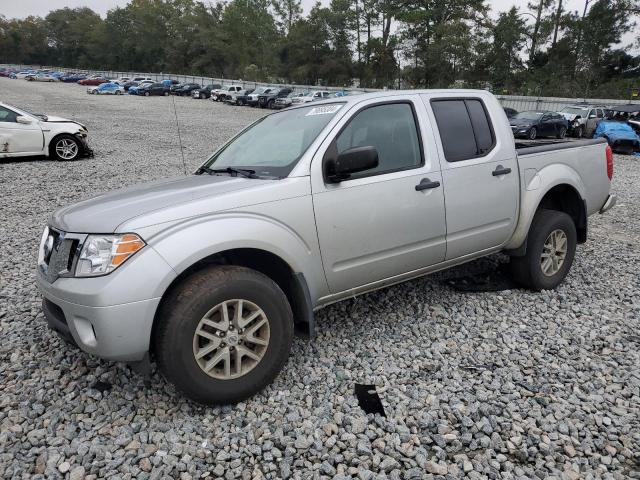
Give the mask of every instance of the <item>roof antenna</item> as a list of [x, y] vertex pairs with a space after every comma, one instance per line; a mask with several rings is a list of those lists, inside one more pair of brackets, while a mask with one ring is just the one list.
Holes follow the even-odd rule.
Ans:
[[176, 123], [177, 131], [179, 142], [180, 150], [182, 161], [185, 176], [187, 176], [188, 175], [187, 170], [181, 138], [179, 125], [175, 103], [175, 99], [174, 95], [171, 95], [172, 99], [174, 114]]

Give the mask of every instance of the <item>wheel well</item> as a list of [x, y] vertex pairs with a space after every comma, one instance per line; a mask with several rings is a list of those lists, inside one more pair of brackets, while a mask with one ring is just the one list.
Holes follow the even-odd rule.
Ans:
[[563, 184], [554, 187], [545, 194], [538, 206], [537, 210], [546, 209], [560, 211], [566, 213], [573, 219], [576, 228], [578, 244], [586, 242], [587, 236], [587, 219], [585, 202], [576, 190], [571, 185]]
[[152, 332], [152, 339], [155, 334], [155, 330], [164, 301], [171, 290], [179, 286], [185, 278], [202, 269], [214, 265], [231, 265], [247, 267], [262, 273], [274, 281], [281, 289], [287, 298], [291, 307], [297, 332], [311, 337], [314, 333], [313, 310], [307, 285], [304, 276], [300, 273], [296, 274], [290, 266], [280, 257], [265, 250], [246, 248], [222, 251], [204, 258], [189, 267], [176, 277], [164, 293], [155, 315]]

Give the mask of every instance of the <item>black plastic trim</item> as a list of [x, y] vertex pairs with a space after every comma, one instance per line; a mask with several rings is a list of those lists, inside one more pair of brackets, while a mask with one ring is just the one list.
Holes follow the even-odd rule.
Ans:
[[526, 147], [518, 147], [518, 143], [516, 145], [518, 156], [533, 154], [565, 149], [578, 148], [586, 146], [595, 145], [608, 142], [602, 138], [597, 138], [595, 139], [570, 140], [550, 142], [545, 144]]

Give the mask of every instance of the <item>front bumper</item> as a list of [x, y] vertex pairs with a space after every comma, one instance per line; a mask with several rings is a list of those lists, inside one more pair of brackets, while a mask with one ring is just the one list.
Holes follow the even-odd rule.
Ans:
[[611, 195], [608, 195], [607, 199], [604, 204], [599, 211], [600, 214], [602, 214], [613, 208], [616, 205], [617, 201], [617, 195], [613, 194], [609, 194]]
[[75, 134], [76, 138], [81, 142], [82, 147], [84, 156], [91, 158], [94, 156], [94, 152], [92, 148], [88, 145], [87, 135], [85, 134]]
[[37, 266], [36, 279], [37, 285], [43, 297], [43, 311], [49, 326], [66, 340], [75, 344], [84, 351], [105, 359], [132, 362], [142, 360], [149, 348], [154, 317], [162, 295], [175, 277], [175, 273], [153, 248], [145, 247], [142, 251], [109, 275], [89, 278], [59, 278], [51, 283], [45, 277], [41, 268]]

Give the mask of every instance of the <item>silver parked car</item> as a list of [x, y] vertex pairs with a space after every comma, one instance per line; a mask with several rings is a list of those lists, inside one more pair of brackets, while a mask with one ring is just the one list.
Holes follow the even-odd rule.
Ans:
[[608, 193], [613, 172], [612, 154], [603, 140], [561, 142], [517, 150], [504, 112], [494, 96], [483, 90], [421, 90], [380, 92], [304, 104], [262, 117], [215, 152], [193, 175], [126, 188], [65, 207], [53, 213], [43, 233], [37, 267], [37, 283], [43, 295], [43, 308], [50, 327], [85, 351], [107, 359], [147, 363], [151, 353], [165, 377], [194, 400], [207, 404], [237, 402], [269, 385], [287, 361], [296, 325], [313, 335], [314, 310], [337, 301], [502, 251], [510, 255], [514, 278], [533, 290], [556, 288], [569, 272], [578, 244], [586, 241], [588, 216], [611, 208], [617, 199]]
[[597, 123], [604, 118], [604, 109], [602, 106], [588, 105], [570, 105], [565, 107], [559, 112], [569, 123], [569, 128], [568, 133], [577, 138], [582, 138], [584, 137], [591, 138], [597, 126]]

